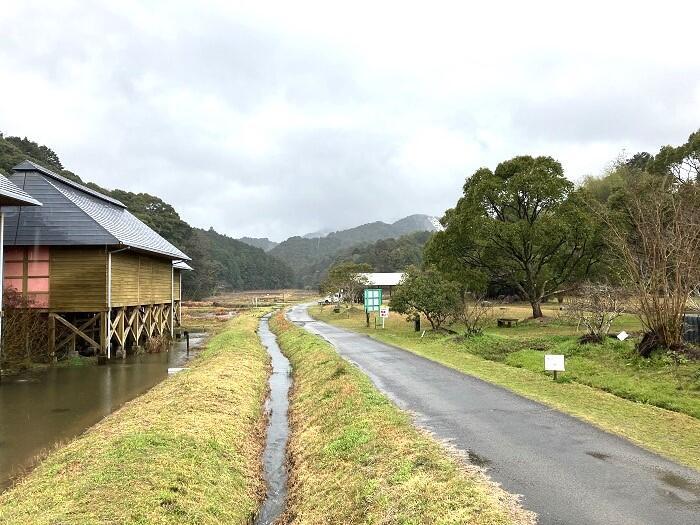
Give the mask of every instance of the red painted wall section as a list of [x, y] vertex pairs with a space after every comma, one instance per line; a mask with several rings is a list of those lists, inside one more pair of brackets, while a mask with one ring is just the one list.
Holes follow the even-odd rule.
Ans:
[[3, 289], [7, 290], [11, 288], [20, 293], [31, 308], [49, 308], [50, 256], [49, 246], [34, 246], [32, 247], [5, 247], [4, 278]]

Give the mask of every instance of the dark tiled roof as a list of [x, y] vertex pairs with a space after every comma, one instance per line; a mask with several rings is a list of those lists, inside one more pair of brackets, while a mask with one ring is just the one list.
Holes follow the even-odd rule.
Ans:
[[4, 176], [0, 174], [0, 206], [15, 206], [20, 205], [41, 206], [41, 203], [35, 199]]
[[17, 172], [30, 171], [37, 171], [51, 178], [74, 188], [121, 207], [126, 208], [124, 204], [118, 200], [101, 193], [88, 187], [84, 186], [58, 174], [31, 161], [26, 160], [13, 168], [13, 171]]
[[35, 164], [25, 161], [17, 167], [11, 177], [12, 181], [40, 199], [45, 206], [41, 208], [16, 208], [8, 210], [6, 224], [7, 244], [25, 245], [40, 244], [66, 246], [119, 245], [180, 260], [189, 260], [189, 257], [131, 214], [122, 203], [42, 168], [34, 168]]

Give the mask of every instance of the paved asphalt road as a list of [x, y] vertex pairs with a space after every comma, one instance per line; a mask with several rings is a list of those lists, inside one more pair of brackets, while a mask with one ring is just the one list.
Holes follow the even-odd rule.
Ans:
[[292, 309], [288, 315], [290, 320], [329, 341], [343, 357], [354, 363], [370, 376], [377, 387], [387, 394], [402, 408], [415, 413], [419, 424], [468, 454], [472, 461], [485, 467], [489, 475], [511, 493], [523, 494], [523, 506], [537, 513], [541, 524], [594, 525], [700, 525], [700, 473], [678, 465], [639, 448], [625, 440], [599, 430], [588, 424], [503, 389], [395, 347], [372, 340], [368, 337], [312, 320], [303, 305]]

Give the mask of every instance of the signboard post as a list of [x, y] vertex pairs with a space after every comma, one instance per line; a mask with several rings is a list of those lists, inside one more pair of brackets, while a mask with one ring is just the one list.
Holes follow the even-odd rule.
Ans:
[[382, 327], [384, 330], [385, 324], [385, 319], [389, 317], [389, 307], [387, 306], [381, 306], [380, 311], [380, 316], [382, 320]]
[[545, 354], [544, 358], [545, 360], [545, 371], [553, 371], [554, 377], [555, 382], [557, 378], [557, 372], [565, 372], [565, 355], [553, 355]]
[[368, 289], [370, 288], [364, 290], [364, 306], [366, 314], [366, 323], [369, 328], [369, 322], [370, 312], [379, 312], [382, 304], [382, 289]]

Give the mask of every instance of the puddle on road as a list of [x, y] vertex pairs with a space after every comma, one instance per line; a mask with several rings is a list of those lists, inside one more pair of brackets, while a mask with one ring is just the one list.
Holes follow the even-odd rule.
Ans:
[[588, 451], [590, 452], [586, 452], [586, 454], [597, 459], [604, 461], [610, 458], [611, 456], [607, 454], [599, 452], [592, 452]]
[[[696, 483], [686, 479], [671, 472], [667, 472], [660, 476], [661, 481], [675, 489], [678, 489], [686, 493], [696, 503], [700, 503], [700, 483]], [[686, 499], [685, 497], [680, 499]], [[678, 496], [677, 492], [675, 495]]]
[[486, 458], [479, 455], [472, 451], [468, 451], [467, 454], [469, 461], [473, 464], [480, 467], [486, 467], [492, 462]]
[[267, 486], [266, 497], [255, 520], [255, 525], [268, 525], [274, 522], [284, 510], [286, 501], [288, 475], [286, 467], [286, 446], [289, 433], [288, 416], [288, 397], [291, 384], [291, 368], [288, 360], [282, 353], [277, 343], [275, 335], [270, 331], [268, 322], [270, 315], [261, 319], [258, 333], [262, 343], [266, 348], [271, 358], [273, 370], [269, 380], [270, 395], [266, 403], [266, 410], [268, 414], [268, 423], [265, 448], [263, 456], [264, 476]]

